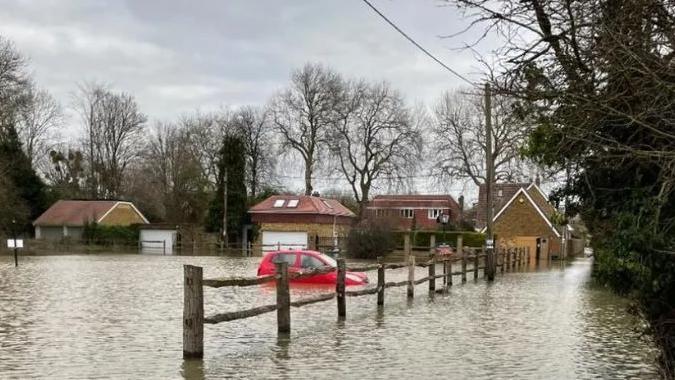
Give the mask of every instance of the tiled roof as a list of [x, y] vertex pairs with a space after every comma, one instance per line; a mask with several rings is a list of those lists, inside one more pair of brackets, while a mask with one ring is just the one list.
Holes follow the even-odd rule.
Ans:
[[369, 202], [368, 207], [371, 208], [402, 207], [409, 207], [413, 208], [418, 207], [443, 207], [445, 206], [458, 211], [460, 206], [458, 204], [451, 195], [437, 195], [415, 194], [410, 194], [408, 195], [380, 195], [376, 196]]
[[118, 201], [87, 201], [59, 200], [34, 221], [33, 225], [50, 226], [82, 226], [88, 222], [95, 222], [113, 207]]
[[255, 205], [249, 209], [249, 213], [284, 214], [310, 214], [355, 217], [355, 214], [336, 200], [311, 196], [274, 195]]

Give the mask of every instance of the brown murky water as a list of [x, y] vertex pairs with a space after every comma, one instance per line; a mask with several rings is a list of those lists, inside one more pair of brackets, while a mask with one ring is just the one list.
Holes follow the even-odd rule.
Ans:
[[[291, 338], [277, 338], [274, 312], [251, 319], [205, 326], [205, 357], [203, 361], [183, 361], [181, 348], [182, 263], [204, 266], [205, 277], [255, 274], [256, 258], [152, 256], [140, 255], [97, 255], [93, 256], [54, 256], [21, 258], [20, 268], [14, 268], [12, 257], [0, 256], [0, 379], [53, 378], [59, 379], [130, 378], [162, 379], [183, 378], [334, 378], [338, 374], [342, 378], [487, 378], [538, 379], [655, 378], [654, 345], [638, 331], [640, 324], [627, 314], [625, 301], [590, 283], [590, 261], [582, 259], [565, 266], [499, 275], [493, 285], [480, 280], [460, 284], [458, 280], [447, 295], [428, 296], [426, 284], [417, 286], [414, 302], [406, 301], [404, 288], [388, 290], [384, 309], [377, 309], [374, 295], [347, 299], [347, 321], [337, 322], [334, 300], [293, 310]], [[274, 298], [273, 288], [205, 289], [206, 314], [270, 303]], [[293, 288], [293, 297], [332, 289]], [[405, 270], [388, 272], [388, 280], [405, 277]]]

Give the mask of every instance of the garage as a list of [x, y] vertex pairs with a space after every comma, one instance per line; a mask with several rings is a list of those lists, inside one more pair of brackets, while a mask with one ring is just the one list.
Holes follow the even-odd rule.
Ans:
[[173, 254], [173, 250], [176, 242], [177, 232], [176, 228], [165, 228], [148, 226], [144, 226], [140, 229], [139, 246], [141, 253], [152, 254], [164, 254], [169, 255]]
[[308, 237], [308, 233], [306, 232], [269, 231], [263, 231], [262, 236], [263, 252], [273, 251], [279, 248], [284, 249], [303, 249], [307, 247]]

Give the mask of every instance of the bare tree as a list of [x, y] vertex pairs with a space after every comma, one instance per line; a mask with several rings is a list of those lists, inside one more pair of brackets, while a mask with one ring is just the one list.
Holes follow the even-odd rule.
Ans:
[[210, 190], [215, 190], [218, 174], [218, 167], [219, 153], [222, 147], [222, 143], [225, 132], [229, 127], [231, 114], [228, 110], [224, 110], [218, 113], [204, 113], [196, 112], [182, 117], [178, 123], [178, 127], [186, 134], [186, 137], [190, 142], [189, 146], [192, 150], [192, 154], [199, 160], [202, 176], [208, 180]]
[[273, 99], [271, 106], [272, 120], [277, 130], [282, 137], [283, 146], [291, 148], [301, 155], [304, 162], [305, 195], [311, 195], [313, 190], [312, 181], [312, 176], [320, 156], [323, 152], [325, 146], [327, 130], [335, 118], [335, 108], [342, 86], [342, 81], [339, 75], [328, 68], [318, 64], [306, 64], [303, 68], [292, 73], [290, 88], [281, 93]]
[[146, 116], [141, 113], [133, 96], [125, 93], [114, 93], [103, 85], [95, 84], [82, 85], [80, 89], [78, 110], [82, 118], [85, 131], [84, 143], [88, 154], [89, 176], [88, 183], [91, 198], [114, 198], [121, 196], [124, 172], [127, 167], [138, 155], [142, 146], [140, 138], [146, 121]]
[[[438, 158], [432, 168], [441, 178], [462, 179], [469, 179], [478, 186], [486, 182], [485, 158], [486, 154], [486, 132], [482, 96], [470, 93], [471, 89], [444, 93], [435, 106], [433, 128], [433, 146]], [[524, 165], [520, 155], [520, 150], [526, 140], [528, 129], [521, 120], [512, 117], [511, 102], [505, 97], [493, 98], [492, 151], [496, 180], [516, 180], [523, 176]]]
[[[203, 220], [208, 201], [207, 192], [209, 188], [208, 180], [204, 175], [199, 158], [196, 153], [199, 149], [192, 140], [186, 125], [177, 125], [170, 123], [158, 123], [152, 132], [143, 157], [142, 168], [143, 177], [141, 181], [150, 184], [154, 188], [160, 191], [161, 195], [159, 204], [154, 205], [161, 219], [174, 222], [187, 222], [196, 223]], [[142, 194], [135, 195], [143, 198], [146, 203], [153, 202]], [[137, 183], [134, 187], [142, 189], [142, 183]], [[153, 198], [158, 198], [155, 193], [151, 193]]]
[[21, 139], [23, 145], [23, 149], [34, 167], [41, 167], [44, 172], [49, 164], [47, 159], [49, 152], [56, 142], [58, 129], [62, 123], [62, 111], [60, 106], [52, 96], [45, 90], [36, 89], [31, 86], [27, 89], [26, 100], [20, 109], [18, 116], [17, 130]]
[[13, 43], [0, 36], [0, 126], [9, 125], [14, 125], [18, 112], [25, 101], [25, 91], [30, 84], [29, 77], [25, 74], [26, 62], [22, 55], [17, 51]]
[[247, 106], [236, 111], [232, 117], [233, 128], [240, 133], [244, 140], [246, 146], [247, 164], [247, 174], [248, 190], [252, 198], [255, 197], [262, 184], [268, 183], [272, 180], [272, 176], [275, 164], [275, 151], [272, 144], [272, 128], [268, 111], [263, 109]]
[[363, 217], [371, 190], [377, 184], [386, 181], [400, 181], [402, 177], [410, 175], [420, 159], [422, 148], [421, 133], [407, 108], [401, 94], [391, 89], [388, 83], [368, 84], [361, 82], [354, 82], [349, 84], [345, 90], [339, 110], [341, 116], [336, 122], [331, 138], [331, 149], [339, 159], [339, 169], [351, 187], [355, 199], [359, 205], [359, 215]]

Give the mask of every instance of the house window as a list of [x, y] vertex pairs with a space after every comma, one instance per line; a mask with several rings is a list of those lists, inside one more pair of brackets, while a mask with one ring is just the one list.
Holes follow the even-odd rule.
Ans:
[[285, 202], [285, 200], [281, 199], [279, 199], [275, 201], [273, 207], [278, 208], [283, 207]]
[[498, 198], [499, 197], [502, 197], [503, 195], [503, 190], [501, 189], [499, 189], [497, 193]]
[[287, 207], [290, 208], [294, 208], [298, 206], [299, 199], [292, 199], [288, 201]]
[[428, 219], [432, 219], [434, 220], [438, 218], [439, 216], [443, 214], [443, 210], [441, 209], [429, 209], [428, 212]]
[[384, 209], [376, 209], [375, 212], [375, 216], [378, 217], [382, 217], [386, 216], [386, 210]]
[[400, 212], [400, 216], [403, 218], [413, 218], [413, 213], [414, 215], [413, 209], [401, 209]]

